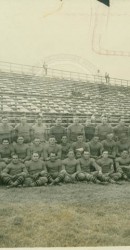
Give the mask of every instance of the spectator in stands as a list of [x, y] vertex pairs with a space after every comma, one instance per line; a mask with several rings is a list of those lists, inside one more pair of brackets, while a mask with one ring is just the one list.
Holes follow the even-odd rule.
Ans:
[[62, 136], [67, 134], [66, 129], [61, 125], [62, 121], [62, 119], [61, 118], [57, 118], [56, 120], [56, 124], [50, 128], [50, 135], [55, 137], [57, 143], [60, 144], [61, 142], [61, 140]]
[[57, 159], [57, 157], [55, 153], [51, 152], [50, 154], [50, 158], [47, 162], [46, 160], [46, 167], [48, 175], [48, 181], [50, 184], [51, 185], [59, 185], [61, 181], [62, 181], [64, 177], [64, 173], [61, 172], [62, 168], [62, 164], [60, 159]]
[[38, 153], [38, 154], [40, 158], [40, 160], [44, 160], [44, 147], [42, 143], [40, 142], [40, 138], [35, 138], [33, 142], [30, 146], [31, 155], [33, 155], [33, 153]]
[[116, 169], [118, 169], [121, 175], [121, 177], [119, 178], [126, 180], [126, 181], [130, 181], [130, 157], [127, 150], [123, 150], [125, 151], [122, 151], [121, 156], [118, 158], [116, 158]]
[[[90, 157], [90, 153], [85, 151], [84, 152], [82, 156], [83, 157], [79, 159], [79, 160], [81, 171], [82, 172], [77, 175], [77, 179], [80, 181], [86, 180], [88, 182], [100, 183], [100, 182], [98, 179], [97, 181], [96, 174], [97, 176], [100, 171], [100, 167], [97, 164], [94, 159]], [[93, 170], [95, 171], [92, 171]]]
[[19, 156], [14, 154], [12, 157], [12, 159], [11, 163], [7, 165], [4, 169], [1, 174], [2, 179], [4, 184], [8, 185], [8, 187], [16, 187], [23, 184], [24, 180], [28, 173], [27, 174], [27, 170], [24, 164], [19, 161], [18, 157]]
[[61, 153], [62, 151], [61, 155], [62, 154], [61, 158], [62, 160], [68, 157], [67, 156], [67, 155], [71, 147], [71, 144], [69, 143], [66, 135], [63, 135], [61, 141]]
[[35, 152], [35, 153], [32, 154], [32, 157], [30, 161], [26, 161], [25, 164], [26, 167], [29, 175], [26, 178], [24, 184], [24, 186], [29, 186], [33, 187], [38, 186], [42, 186], [47, 185], [47, 180], [48, 182], [47, 176], [47, 172], [46, 167], [44, 162], [39, 159], [39, 154]]
[[78, 151], [80, 151], [81, 155], [82, 155], [84, 151], [89, 151], [89, 147], [87, 143], [85, 141], [84, 143], [84, 139], [83, 141], [84, 137], [82, 133], [79, 133], [77, 136], [77, 141], [73, 143], [72, 144], [72, 148], [75, 154], [76, 157]]
[[108, 157], [112, 159], [115, 159], [117, 151], [117, 148], [116, 143], [113, 139], [114, 137], [113, 133], [109, 133], [111, 134], [107, 134], [107, 136], [106, 140], [103, 140], [102, 143], [103, 147], [103, 151], [108, 151]]
[[85, 136], [84, 127], [83, 125], [79, 124], [79, 119], [78, 117], [74, 117], [73, 120], [73, 124], [69, 125], [67, 130], [68, 140], [71, 142], [76, 142], [77, 138], [77, 135], [80, 133], [82, 133], [84, 137], [84, 141], [85, 140]]
[[106, 83], [109, 83], [110, 81], [110, 77], [108, 73], [106, 71], [105, 76]]
[[125, 124], [125, 122], [124, 118], [120, 118], [119, 121], [118, 125], [113, 128], [114, 133], [118, 141], [119, 140], [122, 138], [122, 136], [126, 136], [124, 137], [128, 136], [128, 128]]
[[47, 129], [46, 125], [42, 123], [42, 117], [38, 117], [38, 118], [35, 125], [33, 125], [31, 130], [32, 140], [34, 140], [34, 138], [39, 138], [41, 142], [45, 142], [47, 138]]
[[2, 144], [0, 146], [0, 163], [1, 161], [6, 163], [6, 164], [10, 163], [12, 155], [14, 154], [14, 150], [13, 146], [9, 143], [9, 139], [2, 139]]
[[99, 143], [99, 137], [95, 135], [91, 141], [87, 143], [89, 150], [90, 154], [90, 158], [91, 157], [95, 159], [97, 159], [101, 157], [103, 149], [103, 147], [101, 143], [100, 141]]
[[47, 75], [48, 67], [46, 63], [44, 61], [43, 67], [45, 74], [46, 77]]
[[56, 159], [61, 159], [61, 145], [56, 144], [56, 141], [54, 136], [50, 136], [49, 140], [47, 144], [46, 146], [45, 144], [44, 153], [44, 159], [47, 160], [45, 161], [50, 160], [50, 155], [51, 153], [55, 153], [56, 155]]
[[89, 141], [94, 137], [95, 133], [95, 129], [96, 125], [95, 120], [95, 116], [91, 116], [90, 123], [87, 119], [86, 121], [84, 129], [85, 133], [85, 137], [87, 142]]
[[26, 145], [24, 142], [24, 138], [21, 136], [19, 136], [17, 140], [17, 143], [14, 144], [14, 150], [15, 154], [17, 154], [19, 158], [19, 161], [23, 163], [26, 161], [30, 160], [31, 156], [30, 148], [27, 143]]
[[62, 166], [62, 172], [64, 175], [64, 182], [67, 183], [75, 183], [77, 174], [80, 172], [81, 172], [80, 163], [79, 165], [79, 160], [76, 160], [74, 154], [74, 153], [71, 149], [68, 153], [68, 159], [67, 157], [64, 161], [63, 159]]
[[2, 119], [2, 123], [0, 125], [0, 144], [2, 141], [2, 139], [6, 138], [10, 141], [8, 142], [12, 142], [12, 141], [14, 134], [14, 130], [12, 126], [8, 123], [8, 118], [3, 116]]
[[108, 134], [113, 132], [113, 129], [111, 125], [107, 123], [109, 122], [108, 121], [107, 117], [103, 116], [101, 119], [102, 122], [100, 122], [102, 123], [96, 126], [95, 134], [98, 136], [99, 136], [99, 140], [101, 141], [106, 139], [107, 135]]
[[21, 119], [21, 123], [17, 125], [16, 125], [15, 129], [16, 137], [19, 138], [17, 137], [22, 136], [24, 138], [24, 142], [27, 143], [31, 141], [31, 127], [27, 122], [27, 121], [26, 117], [22, 117]]

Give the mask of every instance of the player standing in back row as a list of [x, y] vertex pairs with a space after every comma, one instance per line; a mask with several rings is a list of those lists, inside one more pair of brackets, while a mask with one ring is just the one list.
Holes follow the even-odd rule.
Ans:
[[82, 133], [85, 141], [85, 137], [84, 126], [80, 124], [79, 123], [79, 119], [78, 117], [74, 117], [73, 120], [73, 124], [69, 125], [67, 129], [67, 134], [69, 142], [76, 142], [77, 140], [77, 135], [81, 133], [81, 135]]

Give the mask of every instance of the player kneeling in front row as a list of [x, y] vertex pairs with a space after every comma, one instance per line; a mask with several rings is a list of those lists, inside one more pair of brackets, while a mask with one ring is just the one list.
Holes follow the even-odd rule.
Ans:
[[85, 151], [84, 151], [83, 155], [79, 160], [81, 171], [77, 176], [77, 179], [80, 181], [85, 181], [89, 182], [100, 183], [100, 182], [101, 181], [97, 180], [96, 176], [100, 173], [100, 168], [97, 164], [93, 158], [90, 158], [90, 153]]
[[4, 184], [8, 185], [8, 187], [15, 187], [20, 186], [22, 185], [24, 181], [26, 176], [27, 176], [27, 172], [26, 168], [24, 164], [20, 162], [17, 155], [13, 155], [12, 158], [12, 159], [11, 163], [7, 165], [4, 169], [1, 174], [2, 180]]
[[103, 182], [109, 182], [113, 184], [115, 183], [120, 184], [117, 182], [116, 181], [120, 179], [121, 175], [120, 171], [117, 168], [116, 172], [114, 171], [113, 160], [108, 157], [108, 151], [104, 151], [102, 154], [102, 158], [98, 160], [97, 159], [97, 164], [101, 167], [101, 171], [100, 172], [97, 176], [98, 179]]
[[67, 157], [64, 161], [63, 159], [62, 166], [62, 172], [61, 172], [64, 176], [64, 182], [67, 183], [74, 183], [76, 182], [78, 173], [82, 172], [81, 171], [79, 161], [75, 159], [74, 153], [71, 149], [68, 153], [68, 159]]
[[47, 173], [45, 163], [41, 160], [39, 158], [39, 154], [37, 153], [33, 153], [32, 155], [32, 159], [30, 161], [26, 161], [25, 164], [26, 167], [28, 172], [28, 175], [25, 180], [24, 185], [24, 186], [31, 187], [47, 185]]
[[62, 164], [60, 159], [57, 159], [56, 153], [51, 152], [49, 156], [49, 160], [46, 161], [46, 166], [48, 177], [48, 181], [50, 184], [51, 185], [60, 185], [60, 183], [63, 179], [64, 175], [61, 170], [62, 168]]

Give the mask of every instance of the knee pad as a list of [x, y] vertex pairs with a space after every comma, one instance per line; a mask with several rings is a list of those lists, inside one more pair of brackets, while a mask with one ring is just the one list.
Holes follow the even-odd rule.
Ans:
[[79, 181], [84, 181], [85, 179], [85, 174], [83, 173], [79, 173], [78, 175], [77, 173], [76, 179]]
[[67, 183], [71, 183], [72, 181], [71, 177], [66, 175], [64, 179], [64, 182]]

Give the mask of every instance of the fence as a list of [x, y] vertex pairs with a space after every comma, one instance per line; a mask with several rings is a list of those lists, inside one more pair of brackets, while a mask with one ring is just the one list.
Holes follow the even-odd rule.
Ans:
[[43, 67], [39, 67], [28, 65], [19, 64], [8, 62], [0, 61], [0, 71], [2, 71], [10, 73], [16, 73], [25, 75], [38, 76], [46, 76], [60, 78], [64, 78], [70, 80], [82, 81], [86, 82], [97, 83], [102, 83], [111, 85], [115, 85], [129, 87], [130, 85], [130, 80], [121, 79], [115, 78], [111, 78], [109, 79], [109, 83], [106, 83], [105, 76], [100, 75], [96, 74], [98, 75], [85, 74], [76, 72], [60, 70], [48, 68], [46, 71]]

